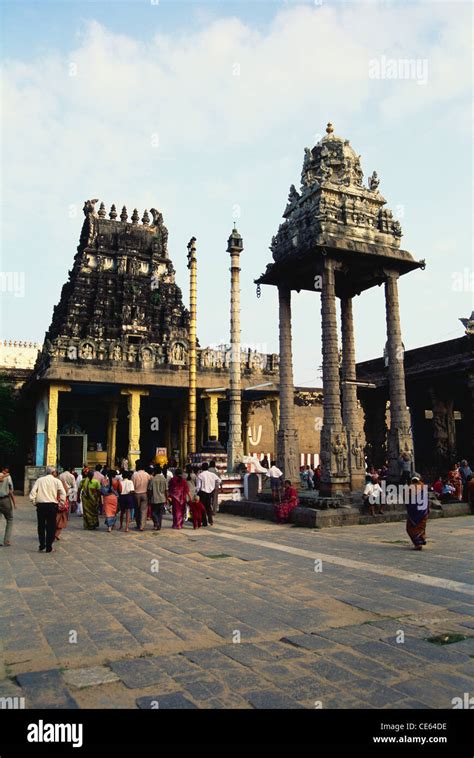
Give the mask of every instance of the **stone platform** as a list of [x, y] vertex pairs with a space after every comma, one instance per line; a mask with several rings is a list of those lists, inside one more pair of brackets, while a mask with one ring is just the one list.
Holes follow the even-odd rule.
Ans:
[[[384, 506], [384, 513], [371, 516], [367, 511], [367, 507], [357, 503], [348, 503], [329, 498], [315, 498], [309, 499], [300, 497], [300, 506], [294, 509], [290, 516], [290, 523], [298, 527], [321, 528], [354, 525], [371, 525], [381, 523], [400, 522], [406, 520], [406, 509], [398, 504]], [[219, 508], [220, 512], [240, 516], [249, 517], [271, 521], [275, 521], [274, 508], [269, 496], [263, 495], [259, 501], [225, 501], [220, 503]], [[470, 506], [466, 503], [435, 504], [431, 502], [430, 519], [470, 515]], [[302, 504], [302, 500], [307, 500], [309, 505]]]

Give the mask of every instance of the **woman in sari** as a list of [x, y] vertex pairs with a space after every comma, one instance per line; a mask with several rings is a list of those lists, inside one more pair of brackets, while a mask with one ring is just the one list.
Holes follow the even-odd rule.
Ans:
[[190, 500], [190, 494], [187, 481], [183, 478], [181, 469], [177, 468], [173, 477], [168, 484], [168, 498], [171, 502], [172, 506], [173, 523], [171, 528], [178, 529], [183, 528], [183, 521], [187, 502]]
[[274, 505], [276, 519], [278, 523], [287, 523], [289, 520], [291, 512], [298, 506], [298, 499], [296, 487], [293, 487], [290, 480], [285, 480], [284, 485], [283, 498], [281, 503]]
[[83, 515], [84, 529], [93, 530], [99, 527], [98, 509], [100, 498], [100, 484], [98, 480], [93, 478], [95, 472], [90, 469], [81, 483], [81, 499], [83, 511]]
[[107, 473], [107, 481], [101, 488], [103, 513], [105, 517], [105, 524], [107, 527], [107, 532], [110, 533], [114, 528], [117, 516], [118, 498], [118, 482], [112, 470]]
[[426, 543], [426, 525], [429, 513], [428, 489], [423, 483], [419, 475], [415, 473], [411, 479], [411, 484], [409, 488], [409, 501], [406, 505], [407, 509], [407, 515], [406, 530], [414, 546], [414, 550], [421, 550]]

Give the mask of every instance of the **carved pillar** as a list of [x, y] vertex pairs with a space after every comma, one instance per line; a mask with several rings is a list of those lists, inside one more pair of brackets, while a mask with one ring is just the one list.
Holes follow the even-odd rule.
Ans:
[[116, 453], [116, 434], [118, 419], [117, 413], [118, 409], [118, 401], [115, 399], [110, 401], [109, 408], [108, 426], [107, 433], [107, 464], [109, 467], [113, 467], [115, 463]]
[[280, 422], [278, 434], [278, 447], [277, 458], [279, 467], [283, 470], [285, 478], [289, 479], [294, 483], [299, 483], [298, 448], [298, 437], [295, 420], [294, 403], [294, 391], [292, 357], [291, 312], [291, 292], [289, 288], [283, 285], [279, 285], [279, 335], [280, 357]]
[[134, 469], [136, 461], [140, 459], [140, 404], [142, 395], [148, 395], [148, 391], [137, 389], [122, 390], [121, 394], [127, 395], [129, 427], [128, 456], [129, 469]]
[[274, 432], [274, 443], [273, 447], [272, 456], [275, 458], [278, 444], [278, 432], [280, 420], [280, 398], [273, 398], [270, 402], [270, 406], [272, 417], [273, 426]]
[[323, 426], [321, 434], [321, 486], [320, 491], [322, 495], [332, 495], [338, 492], [344, 493], [349, 491], [350, 483], [348, 465], [347, 435], [343, 425], [341, 407], [338, 343], [336, 308], [335, 281], [335, 261], [326, 257], [322, 278], [321, 302], [323, 375], [323, 407], [324, 411]]
[[243, 440], [244, 455], [247, 456], [249, 455], [249, 417], [251, 409], [251, 402], [243, 403], [242, 414]]
[[52, 466], [56, 467], [58, 464], [57, 441], [58, 433], [58, 416], [59, 392], [68, 392], [72, 389], [68, 385], [50, 384], [48, 392], [48, 409], [47, 432], [46, 459], [46, 466]]
[[406, 453], [410, 456], [413, 470], [414, 466], [414, 452], [410, 416], [407, 407], [404, 365], [404, 353], [401, 335], [397, 279], [399, 275], [397, 271], [385, 271], [386, 278], [385, 285], [387, 335], [387, 349], [390, 403], [390, 428], [388, 436], [388, 471], [387, 482], [398, 482], [400, 475], [400, 467], [399, 460], [402, 453]]
[[342, 355], [342, 372], [343, 422], [347, 432], [348, 458], [350, 477], [351, 490], [362, 490], [365, 484], [365, 469], [364, 450], [365, 442], [363, 434], [359, 408], [357, 398], [355, 348], [352, 303], [352, 297], [341, 298]]
[[189, 333], [189, 388], [188, 411], [188, 422], [187, 426], [188, 434], [188, 438], [185, 444], [191, 454], [197, 452], [196, 443], [196, 423], [197, 419], [196, 388], [197, 354], [196, 349], [197, 339], [196, 335], [197, 325], [197, 269], [196, 246], [196, 240], [193, 236], [188, 244], [188, 267], [190, 271], [190, 310]]

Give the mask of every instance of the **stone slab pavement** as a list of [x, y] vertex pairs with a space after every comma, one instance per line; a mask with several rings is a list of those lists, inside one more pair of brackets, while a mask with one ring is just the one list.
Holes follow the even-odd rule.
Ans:
[[[0, 547], [0, 707], [11, 707], [16, 696], [24, 699], [25, 708], [453, 708], [452, 699], [474, 691], [474, 567], [472, 559], [474, 517], [432, 521], [428, 526], [428, 546], [421, 552], [412, 551], [402, 523], [311, 530], [219, 514], [214, 527], [194, 531], [190, 525], [178, 533], [166, 516], [163, 531], [128, 532], [84, 532], [81, 519], [72, 515], [54, 554], [37, 553], [34, 510], [25, 498], [18, 498], [12, 547]], [[427, 640], [437, 636], [450, 644], [436, 644]]]

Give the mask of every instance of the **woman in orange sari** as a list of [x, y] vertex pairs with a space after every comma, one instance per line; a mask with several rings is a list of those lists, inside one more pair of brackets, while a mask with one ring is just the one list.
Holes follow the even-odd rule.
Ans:
[[292, 486], [291, 480], [285, 480], [284, 485], [284, 489], [282, 502], [274, 505], [276, 519], [278, 523], [286, 523], [289, 521], [291, 512], [298, 506], [298, 497], [296, 488]]
[[413, 544], [415, 550], [421, 550], [426, 543], [426, 526], [429, 514], [428, 488], [423, 483], [420, 476], [415, 473], [411, 479], [411, 484], [409, 488], [409, 501], [406, 505], [407, 511], [407, 515], [406, 530]]

